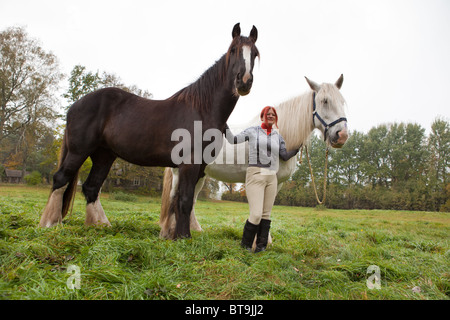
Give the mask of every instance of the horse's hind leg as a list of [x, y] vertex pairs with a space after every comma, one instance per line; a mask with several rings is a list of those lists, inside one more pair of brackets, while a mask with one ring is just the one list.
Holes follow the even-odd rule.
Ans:
[[[176, 210], [174, 201], [177, 201], [177, 197], [174, 196], [177, 194], [179, 178], [179, 168], [167, 168], [165, 174], [164, 188], [170, 188], [170, 192], [167, 190], [164, 191], [162, 197], [161, 219], [160, 223], [161, 227], [160, 237], [165, 239], [174, 238], [176, 225]], [[190, 216], [190, 230], [203, 231], [195, 216], [195, 206], [196, 200], [204, 184], [206, 178], [203, 173], [195, 186], [192, 210]]]
[[174, 234], [176, 222], [175, 214], [176, 210], [174, 206], [175, 197], [177, 193], [178, 187], [178, 168], [166, 168], [164, 173], [163, 192], [161, 199], [162, 206], [161, 204], [160, 227], [161, 225], [160, 237], [164, 239], [174, 238]]
[[[171, 203], [176, 200], [174, 195], [175, 191], [178, 187], [178, 182], [174, 182], [172, 186], [171, 192], [171, 196], [170, 200], [171, 204], [169, 208], [170, 211], [164, 223], [162, 223], [161, 227], [160, 237], [168, 239], [171, 238], [175, 238], [175, 230], [177, 221], [176, 217], [174, 204]], [[196, 218], [195, 213], [195, 204], [198, 196], [204, 184], [205, 176], [199, 180], [195, 186], [194, 192], [193, 203], [189, 221], [190, 226], [190, 230], [203, 231], [199, 223]], [[173, 179], [176, 181], [178, 180], [178, 173], [174, 171], [173, 175], [177, 178]]]
[[100, 202], [99, 196], [100, 190], [116, 157], [116, 156], [113, 152], [106, 149], [99, 149], [91, 155], [92, 162], [93, 164], [91, 170], [87, 179], [83, 185], [82, 190], [87, 202], [86, 209], [86, 216], [85, 225], [104, 225], [111, 226], [111, 225], [105, 214]]
[[203, 231], [195, 216], [195, 205], [199, 194], [203, 187], [206, 177], [205, 175], [204, 177], [200, 178], [195, 187], [193, 204], [191, 213], [190, 218], [190, 226], [191, 230], [202, 231]]

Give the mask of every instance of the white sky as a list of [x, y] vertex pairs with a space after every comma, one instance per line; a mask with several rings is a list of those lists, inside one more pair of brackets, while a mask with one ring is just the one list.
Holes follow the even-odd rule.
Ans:
[[[350, 129], [366, 132], [372, 127], [382, 123], [397, 122], [417, 122], [429, 132], [432, 121], [438, 116], [450, 119], [449, 93], [450, 87], [450, 0], [327, 0], [225, 1], [161, 0], [155, 1], [79, 0], [75, 1], [57, 0], [0, 0], [0, 30], [13, 26], [24, 26], [31, 37], [38, 38], [45, 49], [53, 52], [59, 59], [62, 71], [68, 75], [75, 64], [81, 64], [94, 71], [98, 70], [118, 74], [126, 85], [134, 84], [151, 92], [155, 99], [164, 99], [194, 81], [208, 68], [225, 53], [231, 41], [231, 32], [235, 23], [240, 22], [243, 35], [248, 35], [253, 24], [259, 29], [257, 45], [261, 54], [261, 61], [255, 65], [253, 90], [249, 95], [240, 99], [228, 122], [232, 124], [243, 124], [255, 116], [265, 105], [274, 105], [308, 90], [304, 75], [317, 82], [335, 82], [343, 72], [345, 80], [341, 91], [347, 101], [347, 115]], [[68, 83], [62, 82], [63, 90]]]

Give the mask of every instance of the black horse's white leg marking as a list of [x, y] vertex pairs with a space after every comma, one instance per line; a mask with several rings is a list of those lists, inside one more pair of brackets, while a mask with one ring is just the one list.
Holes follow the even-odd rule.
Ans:
[[98, 197], [96, 201], [92, 203], [88, 203], [86, 206], [86, 216], [85, 225], [101, 225], [112, 226], [107, 218], [105, 213], [100, 202], [100, 197]]
[[67, 187], [67, 184], [59, 189], [55, 189], [51, 194], [41, 217], [40, 224], [38, 224], [42, 227], [51, 227], [56, 225], [62, 221], [62, 216], [63, 196], [65, 191]]

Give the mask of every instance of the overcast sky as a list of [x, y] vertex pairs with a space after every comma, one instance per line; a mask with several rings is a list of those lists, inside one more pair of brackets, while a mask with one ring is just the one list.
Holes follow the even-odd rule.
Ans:
[[[309, 90], [304, 75], [317, 82], [335, 82], [342, 72], [345, 78], [341, 91], [347, 102], [347, 116], [350, 129], [366, 132], [372, 127], [383, 123], [398, 122], [414, 122], [423, 126], [428, 132], [432, 122], [438, 116], [450, 119], [450, 0], [345, 0], [239, 1], [135, 0], [119, 1], [79, 0], [75, 1], [55, 0], [0, 0], [0, 30], [13, 26], [24, 26], [31, 37], [38, 38], [45, 49], [52, 52], [58, 57], [62, 71], [68, 75], [75, 64], [81, 64], [94, 71], [98, 70], [118, 74], [126, 85], [134, 84], [152, 93], [155, 99], [164, 99], [196, 80], [200, 75], [225, 53], [232, 39], [231, 32], [235, 23], [240, 22], [243, 35], [248, 35], [253, 24], [258, 28], [257, 46], [261, 54], [260, 63], [255, 65], [253, 90], [248, 96], [241, 97], [229, 120], [229, 124], [243, 124], [258, 114], [264, 106], [276, 104]], [[62, 90], [68, 85], [65, 80]]]

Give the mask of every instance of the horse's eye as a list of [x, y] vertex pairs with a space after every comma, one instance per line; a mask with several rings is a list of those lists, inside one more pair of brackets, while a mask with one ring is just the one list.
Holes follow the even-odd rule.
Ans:
[[328, 102], [329, 101], [325, 98], [324, 100], [323, 98], [323, 104], [327, 104]]

